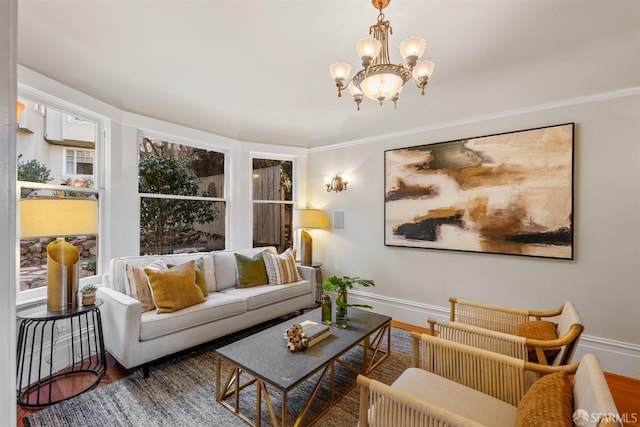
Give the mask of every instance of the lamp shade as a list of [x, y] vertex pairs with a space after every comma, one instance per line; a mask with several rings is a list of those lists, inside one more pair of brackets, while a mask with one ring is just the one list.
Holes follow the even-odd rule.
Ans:
[[96, 234], [98, 230], [98, 213], [97, 200], [86, 198], [41, 197], [37, 198], [26, 198], [20, 200], [20, 234], [23, 239], [33, 238], [87, 235]]
[[321, 210], [313, 209], [294, 209], [293, 214], [293, 228], [323, 228], [327, 226], [327, 219], [325, 215]]

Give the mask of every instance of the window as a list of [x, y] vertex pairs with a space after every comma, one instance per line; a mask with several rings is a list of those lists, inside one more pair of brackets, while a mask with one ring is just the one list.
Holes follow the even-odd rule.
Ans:
[[225, 248], [225, 225], [226, 202], [224, 195], [225, 178], [224, 171], [225, 157], [224, 153], [197, 148], [157, 139], [141, 136], [139, 142], [139, 162], [138, 166], [140, 203], [140, 254], [160, 254], [213, 251]]
[[65, 169], [66, 175], [86, 175], [90, 176], [93, 175], [94, 154], [93, 151], [83, 150], [78, 150], [66, 148], [66, 164]]
[[[100, 188], [96, 185], [97, 179], [94, 156], [96, 149], [98, 130], [103, 125], [99, 119], [82, 118], [82, 125], [87, 137], [82, 143], [85, 149], [69, 148], [69, 145], [81, 142], [57, 137], [56, 129], [62, 128], [63, 118], [73, 113], [61, 108], [54, 108], [29, 99], [22, 99], [27, 105], [22, 115], [28, 115], [29, 131], [18, 130], [17, 135], [18, 154], [17, 159], [18, 180], [17, 184], [20, 199], [31, 198], [63, 197], [74, 198], [90, 198], [100, 203]], [[18, 301], [44, 296], [47, 283], [47, 245], [57, 237], [63, 237], [77, 248], [80, 254], [79, 267], [79, 274], [81, 285], [99, 281], [99, 232], [97, 235], [77, 236], [43, 236], [20, 240], [20, 278], [18, 288]], [[19, 224], [20, 207], [17, 222]], [[74, 118], [79, 116], [73, 112]]]
[[274, 246], [281, 252], [293, 246], [292, 234], [293, 190], [292, 175], [294, 163], [290, 160], [279, 160], [254, 158], [252, 170], [253, 196], [253, 247]]

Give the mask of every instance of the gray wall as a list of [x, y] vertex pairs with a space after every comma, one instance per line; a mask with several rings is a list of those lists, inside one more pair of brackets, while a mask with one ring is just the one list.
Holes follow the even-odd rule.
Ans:
[[[324, 275], [356, 275], [376, 280], [376, 287], [358, 291], [377, 310], [389, 312], [398, 321], [424, 324], [427, 314], [446, 318], [450, 296], [530, 309], [549, 309], [561, 306], [566, 299], [574, 302], [585, 323], [585, 331], [578, 354], [595, 351], [608, 370], [640, 378], [640, 258], [637, 246], [640, 239], [640, 88], [564, 102], [564, 106], [533, 106], [526, 111], [506, 113], [501, 117], [428, 129], [409, 135], [392, 135], [365, 143], [343, 144], [332, 149], [312, 150], [308, 159], [310, 167], [308, 178], [309, 197], [312, 207], [323, 209], [330, 215], [333, 209], [345, 209], [345, 226], [343, 230], [314, 230], [314, 259], [324, 263]], [[384, 218], [384, 150], [552, 125], [575, 121], [574, 230], [574, 261], [502, 255], [388, 247], [384, 246], [383, 224]], [[337, 173], [349, 174], [349, 190], [341, 193], [326, 193], [322, 178]], [[389, 115], [402, 114], [400, 106], [398, 111], [389, 110]], [[623, 359], [616, 358], [616, 351], [625, 354]]]

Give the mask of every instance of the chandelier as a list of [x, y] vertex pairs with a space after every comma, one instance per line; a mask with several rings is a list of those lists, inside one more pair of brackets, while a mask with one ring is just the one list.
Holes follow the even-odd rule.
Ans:
[[370, 27], [369, 34], [374, 36], [359, 40], [356, 44], [356, 51], [362, 62], [363, 69], [357, 72], [349, 82], [345, 84], [351, 71], [351, 65], [347, 63], [335, 63], [329, 66], [330, 76], [335, 80], [338, 91], [338, 97], [341, 97], [345, 86], [353, 97], [359, 111], [363, 95], [372, 100], [377, 101], [382, 105], [384, 101], [391, 100], [395, 107], [403, 86], [413, 77], [416, 85], [423, 96], [426, 85], [434, 70], [434, 63], [428, 60], [419, 60], [426, 47], [426, 40], [415, 36], [405, 39], [399, 46], [400, 52], [408, 66], [391, 64], [389, 59], [388, 38], [392, 31], [389, 21], [385, 21], [385, 17], [381, 10], [389, 5], [390, 0], [372, 0], [372, 4], [379, 12], [376, 24]]

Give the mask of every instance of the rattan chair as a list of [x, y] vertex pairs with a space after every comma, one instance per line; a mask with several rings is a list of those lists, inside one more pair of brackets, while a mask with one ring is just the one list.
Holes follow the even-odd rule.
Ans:
[[[547, 366], [533, 363], [425, 334], [411, 333], [414, 340], [414, 356], [413, 367], [405, 370], [391, 386], [361, 375], [356, 379], [360, 387], [359, 427], [385, 427], [392, 426], [415, 427], [440, 426], [512, 426], [522, 418], [522, 413], [535, 413], [547, 421], [545, 411], [551, 412], [550, 400], [555, 401], [555, 394], [551, 393], [546, 383], [528, 393], [531, 386], [528, 377], [532, 373], [544, 375], [556, 372], [576, 373], [570, 385], [574, 411], [570, 403], [562, 419], [571, 423], [572, 416], [588, 414], [588, 419], [582, 418], [575, 423], [582, 426], [619, 425], [619, 416], [603, 373], [595, 356], [586, 354], [579, 363], [562, 366]], [[566, 405], [566, 401], [558, 404]]]
[[[461, 327], [480, 334], [479, 329], [485, 329], [508, 335], [517, 336], [518, 328], [528, 325], [536, 326], [538, 324], [545, 326], [551, 322], [555, 328], [555, 333], [553, 339], [541, 339], [523, 334], [526, 346], [529, 351], [528, 358], [543, 364], [556, 365], [565, 365], [571, 362], [573, 356], [583, 330], [583, 324], [573, 303], [569, 301], [556, 310], [538, 311], [511, 308], [470, 301], [454, 298], [450, 298], [451, 307], [449, 324], [451, 328]], [[524, 357], [518, 354], [506, 353], [516, 357]], [[506, 339], [505, 342], [518, 341]]]

